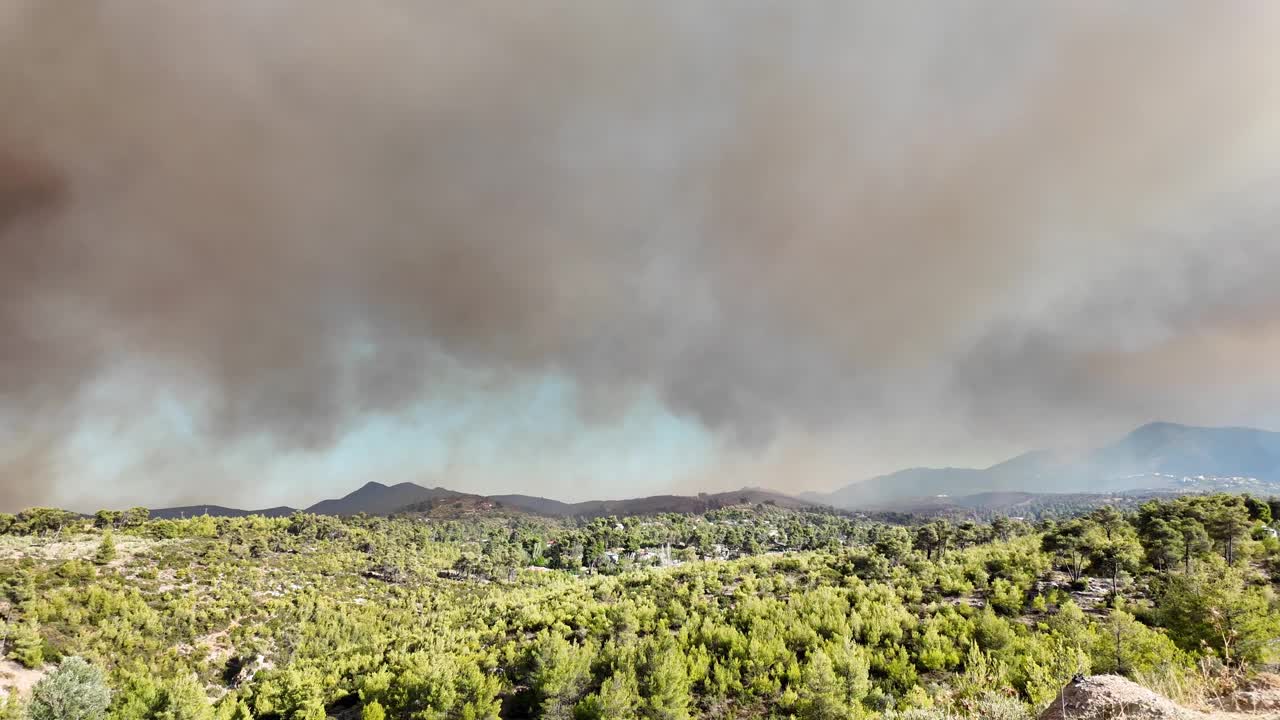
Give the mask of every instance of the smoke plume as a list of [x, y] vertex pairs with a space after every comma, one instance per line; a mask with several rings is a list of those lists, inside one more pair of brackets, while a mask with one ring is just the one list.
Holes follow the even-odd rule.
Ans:
[[[583, 423], [609, 425], [645, 395], [715, 438], [719, 460], [679, 483], [829, 484], [909, 459], [977, 458], [1157, 419], [1265, 424], [1280, 391], [1267, 366], [1280, 342], [1280, 249], [1273, 199], [1280, 171], [1280, 8], [1268, 2], [1038, 5], [980, 1], [918, 10], [890, 3], [505, 2], [230, 0], [213, 3], [0, 1], [0, 428], [0, 506], [110, 495], [111, 488], [84, 488], [71, 455], [95, 436], [139, 443], [120, 473], [130, 482], [200, 494], [229, 449], [264, 442], [276, 453], [323, 453], [373, 416], [400, 416], [435, 398], [496, 391], [547, 375], [571, 380]], [[250, 499], [252, 477], [225, 486]]]

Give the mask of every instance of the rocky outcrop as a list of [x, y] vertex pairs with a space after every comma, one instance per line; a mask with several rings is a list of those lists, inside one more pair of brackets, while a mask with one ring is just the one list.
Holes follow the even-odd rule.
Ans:
[[1102, 675], [1076, 678], [1063, 689], [1058, 698], [1039, 716], [1039, 720], [1200, 720], [1205, 717], [1199, 713], [1185, 709], [1166, 698], [1121, 677], [1112, 675]]

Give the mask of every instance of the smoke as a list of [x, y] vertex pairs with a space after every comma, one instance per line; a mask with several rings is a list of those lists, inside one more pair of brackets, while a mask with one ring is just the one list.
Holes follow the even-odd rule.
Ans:
[[[1223, 390], [1220, 359], [1276, 346], [1275, 219], [1266, 203], [1280, 167], [1280, 10], [1267, 3], [1074, 4], [1055, 8], [984, 2], [921, 10], [876, 3], [575, 3], [229, 0], [207, 6], [161, 2], [73, 3], [0, 0], [0, 428], [0, 505], [85, 494], [62, 456], [89, 424], [128, 433], [155, 422], [156, 407], [176, 397], [182, 428], [121, 473], [192, 489], [229, 448], [264, 438], [281, 452], [325, 451], [372, 415], [399, 415], [436, 396], [509, 387], [549, 374], [573, 380], [584, 422], [609, 425], [646, 393], [721, 439], [725, 473], [817, 467], [808, 481], [832, 482], [856, 445], [866, 466], [897, 461], [909, 445], [978, 455], [1159, 417], [1260, 423], [1278, 389], [1256, 362], [1243, 385]], [[905, 448], [876, 459], [879, 444]]]

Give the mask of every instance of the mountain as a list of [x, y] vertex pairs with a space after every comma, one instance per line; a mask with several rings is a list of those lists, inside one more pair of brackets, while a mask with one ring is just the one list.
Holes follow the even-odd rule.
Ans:
[[[307, 513], [337, 515], [410, 513], [441, 518], [463, 517], [486, 513], [516, 512], [555, 518], [587, 518], [665, 513], [699, 514], [731, 506], [764, 504], [794, 510], [810, 508], [824, 503], [801, 499], [758, 488], [746, 488], [736, 491], [692, 496], [662, 495], [620, 500], [567, 503], [541, 497], [517, 494], [486, 496], [458, 492], [442, 488], [427, 488], [413, 483], [405, 482], [390, 486], [375, 482], [370, 482], [341, 498], [324, 500], [304, 509]], [[205, 515], [220, 517], [239, 517], [255, 514], [271, 517], [287, 516], [297, 510], [287, 507], [250, 511], [212, 505], [152, 509], [151, 517], [172, 519]]]
[[150, 510], [150, 519], [176, 519], [196, 517], [206, 515], [213, 517], [243, 517], [251, 515], [258, 515], [266, 517], [286, 517], [295, 512], [294, 508], [283, 506], [258, 510], [244, 510], [214, 505], [197, 505], [156, 509]]
[[756, 488], [724, 493], [690, 496], [664, 495], [612, 501], [593, 501], [570, 503], [534, 496], [516, 494], [485, 496], [457, 492], [441, 488], [427, 488], [408, 482], [390, 486], [371, 481], [359, 489], [339, 499], [325, 500], [307, 508], [307, 512], [332, 515], [385, 514], [396, 512], [413, 512], [427, 514], [457, 513], [472, 514], [476, 512], [509, 510], [548, 517], [578, 517], [589, 518], [613, 515], [636, 515], [668, 512], [681, 513], [701, 513], [729, 506], [747, 504], [768, 504], [793, 509], [812, 507], [814, 503]]
[[1098, 493], [1037, 493], [998, 491], [956, 496], [948, 495], [911, 498], [900, 498], [859, 506], [859, 512], [892, 522], [909, 522], [912, 518], [933, 517], [946, 517], [956, 520], [973, 520], [988, 521], [996, 516], [1015, 517], [1032, 520], [1071, 516], [1103, 506], [1109, 506], [1121, 509], [1133, 509], [1152, 499], [1176, 496], [1180, 491], [1156, 489]]
[[766, 504], [789, 509], [802, 509], [821, 504], [757, 488], [746, 488], [736, 491], [711, 494], [704, 493], [694, 496], [662, 495], [612, 501], [591, 501], [576, 503], [565, 503], [544, 498], [522, 495], [497, 495], [490, 498], [503, 506], [534, 514], [552, 517], [579, 517], [588, 518], [615, 515], [619, 516], [670, 513], [697, 514], [737, 505]]
[[460, 497], [466, 495], [442, 488], [426, 488], [413, 483], [405, 482], [390, 486], [375, 482], [369, 482], [357, 490], [341, 498], [321, 501], [307, 508], [306, 512], [317, 514], [340, 515], [355, 515], [361, 513], [376, 515], [392, 513], [408, 506], [446, 498]]
[[[1088, 452], [1069, 453], [1041, 450], [1025, 453], [987, 468], [912, 468], [854, 483], [830, 493], [809, 493], [794, 497], [757, 488], [694, 496], [662, 495], [620, 500], [571, 503], [522, 494], [484, 496], [404, 483], [389, 486], [374, 481], [341, 498], [322, 501], [306, 509], [310, 513], [340, 515], [410, 512], [440, 516], [512, 511], [548, 517], [591, 517], [676, 513], [696, 514], [736, 505], [768, 504], [792, 510], [824, 505], [847, 509], [886, 511], [961, 511], [1090, 502], [1090, 498], [1066, 498], [1070, 495], [1106, 495], [1116, 493], [1230, 490], [1280, 495], [1280, 433], [1241, 427], [1209, 428], [1158, 422], [1139, 427], [1118, 440]], [[295, 511], [286, 507], [249, 511], [210, 505], [153, 510], [151, 516], [172, 518], [202, 515], [237, 517], [252, 514], [283, 516]], [[1023, 494], [1060, 496], [1030, 499]]]
[[1121, 440], [1096, 452], [1094, 462], [1097, 466], [1127, 469], [1131, 474], [1153, 473], [1183, 476], [1210, 475], [1220, 477], [1250, 477], [1280, 482], [1280, 433], [1241, 427], [1215, 428], [1193, 427], [1168, 423], [1152, 423], [1137, 429]]
[[822, 501], [837, 507], [860, 507], [878, 504], [890, 499], [927, 497], [939, 494], [970, 494], [988, 490], [985, 471], [965, 468], [912, 468], [872, 478], [863, 482], [851, 484], [825, 496], [805, 496], [818, 501]]
[[549, 517], [571, 517], [577, 514], [574, 507], [590, 504], [586, 503], [572, 504], [546, 498], [517, 494], [490, 496], [492, 500], [503, 506], [523, 511], [532, 514]]
[[965, 496], [986, 493], [1106, 493], [1145, 490], [1251, 490], [1257, 492], [1280, 492], [1280, 433], [1241, 427], [1209, 428], [1158, 422], [1139, 427], [1118, 440], [1089, 452], [1071, 454], [1042, 450], [1027, 453], [984, 469], [960, 468], [912, 468], [854, 483], [827, 494], [809, 494], [804, 497], [846, 509], [882, 507], [920, 498]]

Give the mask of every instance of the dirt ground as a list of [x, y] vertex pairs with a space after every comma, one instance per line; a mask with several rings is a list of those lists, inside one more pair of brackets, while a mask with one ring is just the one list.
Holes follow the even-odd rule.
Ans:
[[45, 671], [28, 669], [9, 659], [0, 659], [0, 694], [7, 694], [13, 688], [17, 688], [20, 694], [26, 695], [35, 684], [45, 675]]
[[[91, 558], [101, 542], [101, 537], [93, 535], [69, 535], [53, 537], [0, 536], [0, 560], [9, 559], [31, 558], [53, 561], [74, 559], [87, 560]], [[163, 544], [163, 542], [119, 534], [115, 534], [114, 539], [116, 547], [117, 559], [110, 564], [114, 566], [120, 566], [135, 555]]]

